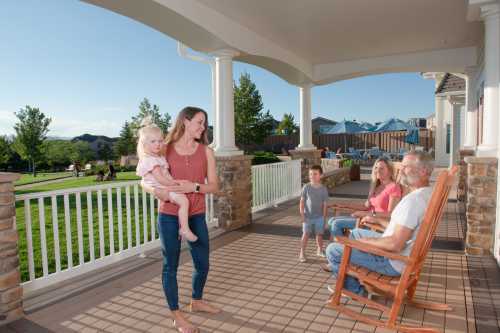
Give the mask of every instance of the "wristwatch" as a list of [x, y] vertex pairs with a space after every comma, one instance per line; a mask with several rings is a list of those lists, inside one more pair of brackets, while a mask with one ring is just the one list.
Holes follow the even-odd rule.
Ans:
[[195, 188], [194, 192], [197, 193], [201, 192], [200, 191], [200, 184], [199, 183], [195, 183]]

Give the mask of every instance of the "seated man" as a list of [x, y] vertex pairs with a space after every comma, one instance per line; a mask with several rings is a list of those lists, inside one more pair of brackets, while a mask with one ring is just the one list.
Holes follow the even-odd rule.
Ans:
[[[369, 230], [361, 229], [354, 229], [349, 237], [372, 246], [387, 251], [398, 253], [404, 256], [409, 256], [432, 193], [432, 189], [429, 184], [430, 177], [433, 170], [433, 163], [430, 155], [423, 152], [410, 152], [403, 158], [400, 177], [401, 184], [408, 187], [410, 191], [398, 204], [392, 212], [390, 221], [384, 233], [382, 234]], [[350, 263], [367, 268], [372, 271], [391, 276], [400, 276], [405, 267], [403, 262], [367, 253], [353, 248], [350, 259]], [[326, 255], [334, 275], [338, 273], [343, 254], [343, 244], [333, 243], [326, 248]], [[362, 295], [366, 295], [366, 291], [356, 278], [348, 276], [345, 281], [344, 288], [352, 292]]]

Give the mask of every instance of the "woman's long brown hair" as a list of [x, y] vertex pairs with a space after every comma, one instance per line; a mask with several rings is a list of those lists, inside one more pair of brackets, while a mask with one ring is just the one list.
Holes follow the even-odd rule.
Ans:
[[379, 162], [383, 162], [387, 167], [389, 171], [391, 181], [394, 181], [394, 167], [392, 163], [387, 159], [382, 157], [383, 158], [378, 158], [375, 162], [372, 169], [370, 187], [369, 194], [369, 198], [374, 194], [377, 187], [381, 184], [379, 178], [378, 180], [375, 174], [375, 167]]
[[200, 113], [200, 112], [204, 114], [205, 118], [204, 126], [205, 128], [201, 135], [199, 139], [194, 140], [205, 145], [209, 144], [207, 135], [208, 127], [208, 116], [206, 111], [200, 108], [189, 106], [182, 109], [179, 113], [176, 119], [174, 127], [169, 132], [166, 139], [166, 144], [167, 146], [176, 142], [184, 135], [185, 130], [184, 121], [185, 119], [192, 120], [196, 114]]

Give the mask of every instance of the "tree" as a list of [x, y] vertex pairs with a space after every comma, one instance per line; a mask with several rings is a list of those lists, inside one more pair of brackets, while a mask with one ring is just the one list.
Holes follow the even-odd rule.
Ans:
[[103, 142], [98, 142], [97, 145], [97, 158], [101, 160], [107, 161], [115, 159], [114, 158], [114, 153], [112, 149], [110, 144]]
[[137, 144], [134, 135], [131, 124], [129, 122], [125, 122], [120, 132], [120, 136], [115, 146], [115, 150], [118, 156], [127, 156], [135, 153]]
[[290, 135], [296, 133], [297, 129], [297, 127], [295, 124], [294, 117], [290, 112], [289, 114], [285, 113], [282, 120], [279, 125], [277, 130], [278, 134], [283, 135]]
[[0, 136], [0, 164], [6, 164], [9, 160], [12, 154], [9, 140], [8, 140], [7, 136]]
[[73, 152], [73, 143], [63, 140], [52, 140], [50, 141], [46, 141], [43, 146], [43, 152], [45, 157], [45, 161], [53, 170], [57, 168], [62, 166], [67, 167], [72, 162], [70, 158]]
[[262, 143], [267, 136], [272, 132], [272, 117], [269, 111], [265, 113], [262, 112], [263, 107], [262, 98], [254, 83], [252, 82], [248, 73], [243, 73], [239, 79], [239, 85], [234, 85], [234, 100], [235, 122], [235, 135], [236, 143], [246, 145]]
[[87, 162], [96, 158], [94, 151], [91, 148], [89, 143], [84, 141], [77, 141], [72, 143], [72, 150], [70, 156], [70, 158], [72, 162], [80, 162], [82, 165]]
[[171, 124], [171, 116], [167, 113], [161, 115], [159, 108], [156, 104], [152, 105], [147, 98], [144, 98], [142, 102], [140, 103], [139, 108], [139, 115], [132, 117], [131, 126], [136, 131], [140, 127], [141, 121], [145, 118], [149, 116], [156, 125], [161, 129], [163, 133], [167, 133], [168, 129]]
[[46, 117], [38, 108], [34, 108], [30, 106], [27, 106], [15, 114], [19, 121], [14, 126], [16, 133], [16, 138], [14, 147], [21, 157], [30, 163], [33, 176], [36, 176], [36, 169], [35, 164], [40, 158], [42, 145], [49, 130], [48, 127], [51, 122], [51, 119]]

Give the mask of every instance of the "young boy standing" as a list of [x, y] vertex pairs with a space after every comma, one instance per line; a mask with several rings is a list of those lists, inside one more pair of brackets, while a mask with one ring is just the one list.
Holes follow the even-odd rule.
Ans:
[[299, 262], [305, 262], [306, 260], [305, 252], [308, 241], [309, 234], [316, 236], [317, 252], [317, 256], [324, 257], [323, 246], [323, 241], [324, 221], [326, 221], [328, 193], [326, 187], [321, 184], [322, 168], [318, 165], [313, 165], [309, 171], [309, 178], [310, 182], [303, 187], [300, 201], [299, 208], [303, 223], [303, 233], [301, 241], [301, 247], [299, 257]]

